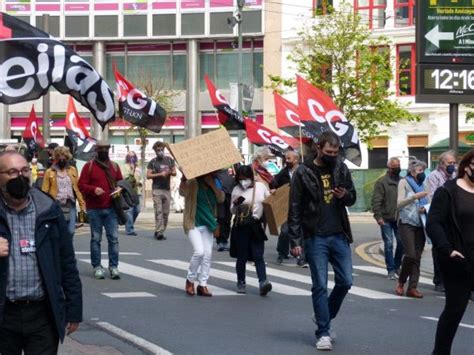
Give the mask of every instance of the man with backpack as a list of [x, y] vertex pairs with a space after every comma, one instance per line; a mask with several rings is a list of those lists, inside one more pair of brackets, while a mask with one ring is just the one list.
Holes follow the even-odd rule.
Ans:
[[118, 229], [119, 221], [118, 215], [113, 203], [113, 198], [118, 198], [121, 189], [117, 187], [117, 182], [122, 179], [122, 174], [118, 165], [109, 159], [109, 152], [110, 146], [107, 142], [99, 141], [96, 145], [96, 158], [86, 163], [82, 169], [79, 181], [79, 188], [85, 199], [91, 231], [91, 263], [94, 270], [94, 277], [97, 279], [105, 279], [105, 271], [101, 264], [101, 250], [102, 230], [105, 229], [108, 245], [109, 269], [111, 279], [120, 279], [120, 274], [118, 269], [119, 255]]

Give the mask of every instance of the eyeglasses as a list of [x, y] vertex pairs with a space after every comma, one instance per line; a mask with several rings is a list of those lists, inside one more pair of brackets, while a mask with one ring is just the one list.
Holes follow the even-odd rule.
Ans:
[[17, 169], [10, 169], [6, 171], [0, 171], [0, 174], [5, 174], [9, 176], [10, 177], [15, 178], [19, 176], [21, 174], [22, 176], [27, 175], [31, 172], [31, 169], [27, 167], [25, 167], [19, 170]]

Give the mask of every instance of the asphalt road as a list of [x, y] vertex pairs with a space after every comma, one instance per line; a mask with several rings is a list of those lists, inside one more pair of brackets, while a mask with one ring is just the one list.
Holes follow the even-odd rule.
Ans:
[[[275, 289], [266, 297], [259, 297], [257, 287], [247, 287], [247, 295], [236, 295], [234, 261], [227, 253], [214, 252], [209, 289], [215, 293], [213, 298], [189, 297], [184, 292], [186, 269], [192, 250], [181, 228], [175, 227], [169, 229], [167, 241], [153, 240], [148, 216], [142, 215], [137, 227], [138, 237], [126, 236], [121, 227], [120, 246], [121, 253], [120, 260], [121, 280], [94, 280], [89, 260], [89, 227], [80, 228], [74, 240], [84, 292], [84, 321], [79, 331], [73, 334], [60, 349], [61, 354], [141, 354], [146, 353], [207, 354], [307, 354], [315, 352], [314, 324], [311, 319], [310, 276], [309, 269], [296, 268], [294, 259], [287, 260], [280, 267], [273, 263], [276, 258], [276, 238], [272, 236], [266, 245], [267, 274]], [[432, 291], [429, 274], [424, 274], [419, 288], [426, 296], [421, 300], [394, 296], [395, 282], [387, 280], [375, 242], [379, 241], [378, 230], [370, 218], [355, 218], [352, 226], [356, 241], [353, 246], [354, 285], [333, 325], [337, 336], [333, 352], [337, 354], [430, 354], [437, 320], [444, 303], [442, 294]], [[471, 302], [456, 336], [453, 354], [474, 354], [474, 304]], [[248, 286], [256, 276], [253, 264], [248, 264], [247, 280]], [[107, 244], [104, 236], [102, 252], [106, 252]], [[425, 261], [425, 271], [429, 271], [429, 261]]]

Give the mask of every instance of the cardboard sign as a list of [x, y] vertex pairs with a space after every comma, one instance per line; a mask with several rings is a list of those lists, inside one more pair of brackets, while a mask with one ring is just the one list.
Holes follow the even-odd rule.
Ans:
[[235, 146], [225, 127], [206, 134], [175, 144], [170, 144], [170, 150], [182, 171], [187, 179], [191, 179], [226, 167], [244, 160], [242, 156]]
[[290, 188], [289, 184], [286, 184], [276, 190], [272, 195], [265, 199], [263, 203], [264, 211], [267, 223], [269, 228], [270, 234], [275, 235], [279, 235], [279, 227], [287, 221], [289, 205], [289, 196]]

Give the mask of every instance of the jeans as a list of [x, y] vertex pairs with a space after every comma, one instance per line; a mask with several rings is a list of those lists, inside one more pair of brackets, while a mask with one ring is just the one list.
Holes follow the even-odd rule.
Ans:
[[[141, 206], [139, 202], [138, 204], [130, 208], [126, 211], [127, 217], [127, 221], [125, 225], [125, 229], [127, 234], [134, 232], [134, 224], [141, 210]], [[140, 201], [140, 196], [138, 196], [138, 197]]]
[[[316, 337], [329, 336], [330, 321], [335, 318], [340, 308], [345, 297], [352, 285], [352, 265], [351, 250], [348, 242], [346, 238], [343, 234], [335, 234], [337, 235], [317, 236], [305, 240], [305, 256], [310, 268], [312, 281], [312, 296], [313, 308], [317, 324]], [[328, 263], [331, 263], [333, 269], [335, 274], [335, 285], [331, 293], [328, 298], [327, 284], [328, 282]]]
[[[402, 243], [399, 236], [397, 222], [393, 221], [394, 222], [385, 222], [385, 224], [380, 227], [383, 241], [384, 245], [385, 261], [387, 270], [389, 273], [398, 270], [400, 267], [403, 254], [403, 248]], [[393, 250], [393, 244], [394, 238], [395, 237], [396, 242], [395, 257]]]
[[211, 263], [213, 240], [214, 240], [213, 233], [205, 226], [199, 226], [189, 231], [188, 236], [193, 247], [194, 252], [191, 258], [187, 276], [187, 280], [194, 282], [198, 281], [200, 286], [207, 286], [207, 281], [209, 277]]
[[115, 210], [112, 208], [106, 208], [102, 209], [88, 209], [88, 214], [91, 232], [91, 262], [93, 269], [101, 265], [101, 251], [102, 231], [104, 227], [108, 243], [109, 268], [114, 268], [118, 266], [119, 256], [118, 227], [118, 219]]
[[69, 221], [67, 222], [68, 224], [68, 230], [71, 235], [74, 235], [76, 222], [77, 214], [77, 210], [75, 204], [71, 206], [70, 211]]

